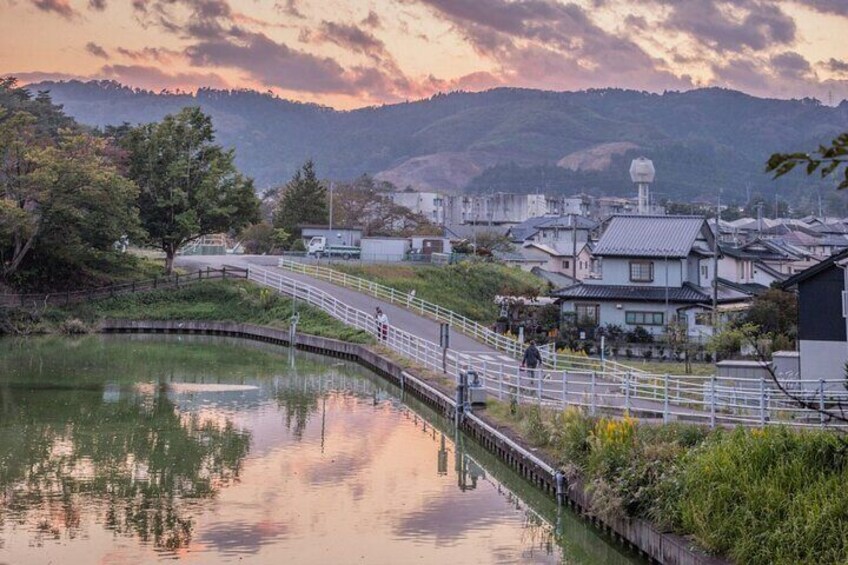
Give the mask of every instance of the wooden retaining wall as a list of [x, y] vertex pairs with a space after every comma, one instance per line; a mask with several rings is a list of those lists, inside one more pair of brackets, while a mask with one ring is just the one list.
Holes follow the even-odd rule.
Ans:
[[[590, 512], [591, 498], [581, 481], [573, 481], [568, 485], [566, 502], [577, 512], [624, 544], [634, 549], [653, 562], [675, 565], [725, 565], [728, 561], [698, 552], [688, 540], [675, 534], [662, 532], [649, 522], [641, 519], [618, 519], [601, 521]], [[372, 370], [412, 394], [435, 410], [452, 417], [455, 410], [455, 403], [451, 394], [417, 377], [393, 361], [362, 345], [307, 334], [297, 333], [293, 347], [303, 350], [355, 361]], [[520, 442], [475, 413], [473, 417], [465, 418], [461, 425], [464, 431], [537, 487], [551, 496], [556, 497], [556, 481], [551, 471], [555, 466], [544, 461], [541, 456], [531, 455]], [[183, 321], [145, 321], [107, 320], [102, 323], [99, 329], [102, 333], [144, 333], [217, 335], [239, 337], [289, 346], [289, 331], [250, 324], [227, 322]]]

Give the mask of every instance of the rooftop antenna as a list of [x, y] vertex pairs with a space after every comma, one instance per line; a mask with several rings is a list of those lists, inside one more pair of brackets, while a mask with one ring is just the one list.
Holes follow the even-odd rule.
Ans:
[[643, 156], [632, 160], [629, 172], [632, 182], [637, 185], [638, 191], [638, 203], [637, 212], [641, 215], [649, 214], [649, 202], [650, 198], [649, 191], [649, 187], [655, 178], [655, 169], [652, 161]]

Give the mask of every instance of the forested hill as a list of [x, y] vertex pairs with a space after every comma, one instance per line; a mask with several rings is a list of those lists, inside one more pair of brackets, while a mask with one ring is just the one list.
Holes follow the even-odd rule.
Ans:
[[[655, 193], [676, 199], [712, 198], [720, 187], [729, 198], [749, 190], [771, 190], [774, 185], [763, 170], [767, 156], [776, 151], [808, 150], [848, 129], [848, 101], [833, 109], [810, 99], [792, 101], [756, 98], [739, 92], [715, 88], [659, 94], [611, 89], [561, 93], [521, 89], [497, 89], [480, 93], [451, 93], [420, 101], [344, 112], [310, 104], [296, 103], [253, 91], [200, 90], [196, 95], [139, 91], [110, 82], [40, 82], [32, 90], [47, 90], [69, 115], [84, 123], [97, 126], [154, 121], [187, 105], [199, 105], [213, 117], [221, 144], [236, 147], [238, 164], [263, 187], [284, 183], [306, 158], [315, 158], [320, 175], [344, 180], [369, 172], [400, 185], [451, 190], [578, 192], [625, 194], [632, 192], [627, 171], [631, 157], [642, 154], [654, 159], [658, 171]], [[783, 185], [816, 182], [793, 174]]]

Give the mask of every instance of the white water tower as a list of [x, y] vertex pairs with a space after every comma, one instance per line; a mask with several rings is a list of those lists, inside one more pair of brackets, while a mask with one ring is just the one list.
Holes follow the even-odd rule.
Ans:
[[655, 178], [655, 169], [652, 161], [644, 157], [638, 157], [632, 161], [631, 165], [629, 170], [632, 182], [636, 184], [638, 188], [638, 214], [648, 214], [649, 210], [649, 187]]

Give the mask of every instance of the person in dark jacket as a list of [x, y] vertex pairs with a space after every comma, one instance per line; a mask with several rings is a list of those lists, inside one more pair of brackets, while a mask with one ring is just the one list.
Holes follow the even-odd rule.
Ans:
[[531, 376], [535, 375], [535, 369], [541, 364], [542, 358], [540, 352], [536, 346], [535, 341], [531, 341], [524, 353], [521, 366], [528, 369]]

